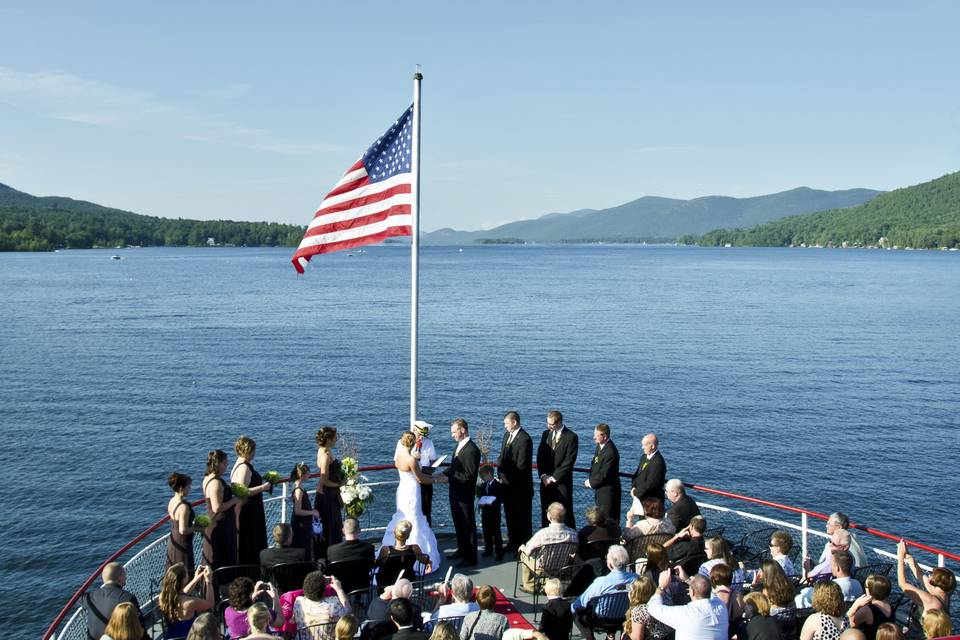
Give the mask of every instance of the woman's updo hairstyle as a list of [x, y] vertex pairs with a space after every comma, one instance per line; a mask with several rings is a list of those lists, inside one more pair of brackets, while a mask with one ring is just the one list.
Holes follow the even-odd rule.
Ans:
[[302, 479], [309, 474], [309, 467], [305, 462], [300, 462], [295, 465], [290, 475], [290, 479], [294, 481]]
[[218, 468], [220, 463], [227, 459], [227, 454], [222, 450], [218, 449], [209, 452], [207, 457], [206, 468], [206, 474], [218, 475]]
[[326, 447], [337, 437], [337, 429], [333, 427], [321, 427], [316, 434], [316, 442], [319, 447]]
[[236, 440], [234, 450], [239, 457], [250, 458], [256, 453], [256, 444], [253, 439], [244, 435], [242, 435]]
[[174, 493], [178, 493], [192, 483], [192, 480], [190, 476], [176, 472], [172, 472], [168, 479], [168, 484]]
[[416, 436], [410, 431], [404, 431], [401, 436], [400, 441], [401, 445], [408, 450], [412, 449], [416, 443]]
[[394, 530], [394, 535], [398, 543], [405, 543], [409, 537], [412, 531], [412, 524], [406, 520], [401, 520], [396, 526]]

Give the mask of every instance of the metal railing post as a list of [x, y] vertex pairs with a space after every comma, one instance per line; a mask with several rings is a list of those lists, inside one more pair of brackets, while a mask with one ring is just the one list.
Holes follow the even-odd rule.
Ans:
[[288, 522], [287, 515], [287, 507], [288, 487], [288, 483], [284, 482], [282, 485], [282, 492], [281, 515], [281, 522]]
[[[802, 546], [802, 564], [806, 564], [806, 560], [809, 556], [808, 545], [808, 515], [805, 513], [801, 513], [801, 524]], [[804, 576], [806, 575], [806, 570], [805, 568], [801, 571]]]
[[945, 556], [941, 553], [940, 552], [937, 556], [937, 565], [942, 568], [945, 567]]

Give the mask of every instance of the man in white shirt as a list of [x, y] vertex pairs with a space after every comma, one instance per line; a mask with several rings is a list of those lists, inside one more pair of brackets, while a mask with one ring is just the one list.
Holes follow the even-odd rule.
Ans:
[[547, 510], [548, 526], [541, 529], [534, 534], [529, 541], [520, 546], [518, 550], [519, 558], [522, 564], [523, 582], [522, 589], [528, 592], [532, 592], [534, 575], [538, 565], [537, 559], [543, 546], [558, 543], [571, 543], [578, 544], [578, 533], [564, 524], [566, 513], [565, 507], [557, 501], [548, 506]]
[[663, 594], [670, 585], [672, 571], [662, 571], [660, 575], [658, 589], [647, 605], [649, 614], [659, 621], [673, 628], [676, 640], [727, 640], [728, 634], [729, 612], [725, 604], [717, 598], [711, 596], [710, 582], [707, 578], [699, 574], [690, 578], [688, 585], [691, 602], [680, 606], [668, 606], [663, 603]]
[[[412, 429], [417, 438], [417, 442], [415, 446], [415, 451], [419, 452], [419, 458], [422, 472], [427, 475], [432, 475], [434, 471], [433, 464], [438, 458], [436, 450], [429, 436], [429, 432], [433, 425], [421, 420], [416, 420]], [[428, 523], [432, 526], [432, 508], [433, 484], [421, 484], [421, 499], [422, 511]]]
[[[442, 604], [443, 600], [438, 600], [438, 607], [429, 618], [434, 621], [450, 618], [458, 618], [463, 617], [472, 612], [479, 610], [479, 605], [473, 598], [473, 582], [466, 576], [462, 574], [455, 574], [450, 583], [450, 593], [452, 597], [452, 603]], [[428, 614], [424, 614], [425, 619]]]

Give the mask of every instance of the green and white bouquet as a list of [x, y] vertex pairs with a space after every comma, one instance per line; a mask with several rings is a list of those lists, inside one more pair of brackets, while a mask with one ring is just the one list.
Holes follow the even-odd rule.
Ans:
[[240, 483], [232, 483], [231, 488], [234, 495], [241, 500], [245, 500], [249, 497], [250, 491], [248, 487]]
[[340, 464], [340, 472], [342, 484], [340, 488], [340, 494], [347, 515], [358, 519], [373, 501], [373, 491], [367, 483], [367, 478], [359, 474], [359, 463], [355, 458], [345, 457]]
[[212, 520], [210, 516], [203, 514], [195, 516], [193, 526], [196, 529], [204, 529], [210, 526]]
[[266, 472], [263, 476], [264, 481], [272, 485], [280, 484], [281, 477], [280, 472], [273, 470]]

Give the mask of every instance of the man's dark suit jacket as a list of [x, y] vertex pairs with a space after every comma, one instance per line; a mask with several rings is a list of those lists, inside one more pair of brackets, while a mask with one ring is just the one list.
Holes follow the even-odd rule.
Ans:
[[370, 562], [371, 568], [375, 558], [374, 551], [374, 547], [371, 543], [359, 540], [351, 541], [344, 541], [328, 547], [326, 560], [328, 564], [333, 562], [352, 561], [361, 561], [366, 560]]
[[271, 547], [261, 551], [259, 556], [261, 566], [265, 571], [278, 564], [309, 561], [309, 559], [306, 549], [295, 547]]
[[667, 513], [668, 517], [675, 527], [676, 531], [679, 531], [688, 525], [691, 519], [695, 516], [700, 515], [700, 511], [695, 501], [688, 495], [684, 494], [678, 501], [671, 506]]
[[532, 441], [528, 433], [519, 427], [511, 443], [507, 446], [510, 434], [505, 434], [498, 463], [500, 482], [508, 488], [508, 492], [518, 496], [532, 497], [534, 486], [532, 472]]
[[390, 637], [394, 640], [429, 640], [429, 634], [409, 628], [411, 629], [400, 629]]
[[662, 455], [658, 449], [649, 460], [644, 453], [632, 480], [632, 486], [637, 498], [641, 500], [645, 497], [654, 497], [661, 500], [665, 500], [664, 486], [666, 479], [666, 465]]
[[538, 474], [552, 476], [556, 482], [548, 486], [542, 485], [540, 489], [541, 501], [541, 524], [547, 526], [546, 510], [550, 503], [556, 501], [564, 505], [566, 509], [565, 525], [575, 528], [575, 515], [573, 507], [573, 470], [578, 452], [578, 436], [565, 427], [561, 432], [559, 441], [555, 447], [551, 446], [555, 433], [549, 429], [544, 431], [537, 453]]
[[562, 598], [554, 598], [547, 601], [543, 608], [539, 630], [551, 640], [568, 640], [573, 626], [573, 617], [570, 607], [569, 600]]
[[616, 521], [620, 520], [621, 486], [619, 471], [620, 458], [618, 450], [613, 442], [608, 440], [602, 448], [598, 445], [591, 462], [589, 481], [591, 487], [594, 491], [597, 504], [604, 512], [606, 516]]
[[481, 457], [479, 448], [471, 439], [463, 447], [459, 453], [454, 455], [449, 465], [443, 473], [449, 478], [449, 494], [460, 502], [474, 503], [479, 466]]
[[[86, 613], [88, 637], [94, 640], [99, 640], [103, 634], [114, 608], [122, 602], [131, 602], [140, 613], [140, 606], [136, 597], [131, 593], [113, 583], [107, 583], [100, 588], [87, 592], [81, 600], [82, 607]], [[143, 623], [142, 615], [139, 622]]]

